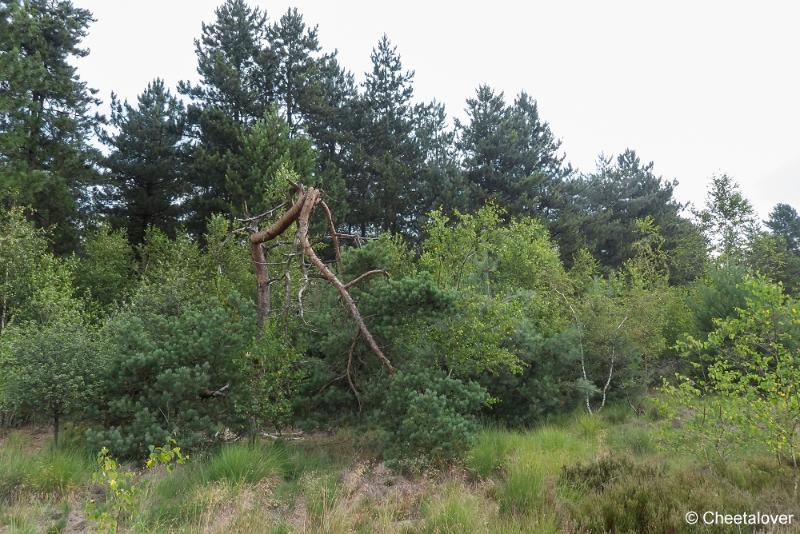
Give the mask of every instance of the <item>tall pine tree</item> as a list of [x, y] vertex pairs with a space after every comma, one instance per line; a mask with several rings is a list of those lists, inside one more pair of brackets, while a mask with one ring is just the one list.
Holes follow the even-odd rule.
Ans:
[[508, 208], [511, 213], [551, 217], [558, 204], [558, 198], [563, 179], [571, 170], [563, 165], [564, 157], [559, 154], [560, 142], [554, 136], [548, 124], [540, 119], [536, 102], [523, 92], [516, 99], [513, 105], [507, 106], [503, 93], [497, 93], [487, 86], [482, 84], [478, 89], [475, 97], [467, 100], [467, 123], [457, 122], [458, 132], [457, 147], [461, 156], [464, 176], [471, 189], [472, 196], [471, 207], [476, 208], [492, 198]]
[[111, 124], [117, 129], [116, 133], [104, 135], [104, 141], [112, 150], [105, 162], [109, 170], [105, 209], [111, 216], [114, 225], [126, 227], [131, 244], [142, 244], [148, 226], [154, 226], [173, 237], [181, 210], [180, 203], [189, 192], [185, 174], [186, 147], [184, 142], [185, 126], [185, 110], [179, 100], [173, 96], [159, 78], [150, 83], [138, 99], [136, 107], [113, 100], [112, 106]]
[[411, 101], [413, 94], [413, 71], [403, 71], [400, 55], [385, 34], [371, 53], [372, 71], [365, 74], [364, 92], [355, 108], [354, 129], [357, 139], [353, 155], [354, 165], [347, 177], [349, 215], [346, 223], [363, 235], [383, 231], [411, 233], [415, 225], [414, 216], [411, 210], [413, 192], [418, 185], [422, 154], [414, 137], [414, 119]]
[[313, 103], [306, 101], [314, 95], [309, 89], [316, 75], [318, 68], [320, 49], [316, 27], [312, 28], [307, 27], [302, 16], [296, 8], [290, 8], [279, 20], [269, 28], [268, 33], [271, 54], [275, 63], [275, 89], [284, 117], [292, 135], [296, 134], [298, 130], [304, 123], [305, 107]]
[[0, 193], [4, 204], [18, 203], [33, 206], [35, 223], [43, 227], [53, 227], [54, 248], [61, 252], [70, 251], [77, 243], [77, 228], [80, 215], [79, 208], [85, 204], [87, 188], [96, 178], [95, 163], [100, 155], [89, 143], [91, 134], [101, 119], [91, 109], [99, 103], [93, 91], [82, 81], [71, 63], [74, 58], [84, 57], [88, 52], [79, 46], [92, 19], [89, 11], [74, 7], [70, 1], [43, 0], [0, 1]]
[[197, 235], [204, 234], [207, 218], [214, 213], [228, 213], [233, 199], [226, 186], [226, 174], [242, 150], [244, 136], [248, 128], [263, 116], [275, 98], [274, 90], [275, 60], [265, 41], [268, 27], [266, 14], [257, 8], [251, 8], [242, 0], [228, 0], [216, 10], [214, 22], [202, 25], [202, 35], [195, 43], [200, 81], [196, 86], [183, 81], [179, 86], [179, 92], [191, 99], [187, 112], [194, 144], [190, 177], [193, 187], [193, 194], [188, 206], [190, 212], [189, 227]]
[[702, 273], [705, 257], [705, 242], [699, 229], [683, 215], [684, 206], [673, 197], [677, 181], [669, 181], [655, 174], [653, 162], [643, 163], [635, 151], [628, 149], [614, 159], [601, 157], [596, 171], [567, 182], [566, 187], [570, 204], [559, 213], [559, 220], [554, 223], [554, 234], [565, 262], [569, 264], [580, 248], [585, 246], [606, 269], [616, 269], [633, 256], [638, 233], [637, 220], [651, 216], [666, 240], [663, 246], [669, 260], [670, 276], [673, 282], [687, 282]]

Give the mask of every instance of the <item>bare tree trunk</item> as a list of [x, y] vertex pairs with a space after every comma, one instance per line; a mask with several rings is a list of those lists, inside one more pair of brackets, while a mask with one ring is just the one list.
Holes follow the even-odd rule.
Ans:
[[58, 446], [59, 437], [60, 417], [60, 411], [56, 408], [53, 412], [53, 420], [54, 442], [54, 447], [57, 448]]
[[270, 289], [268, 267], [262, 242], [256, 243], [251, 242], [250, 246], [251, 250], [251, 256], [255, 267], [257, 291], [257, 320], [258, 336], [262, 336], [266, 319], [270, 312]]
[[[576, 328], [578, 329], [579, 343], [579, 352], [581, 369], [583, 380], [588, 384], [588, 378], [585, 365], [585, 358], [583, 344], [583, 329], [576, 311], [565, 295], [557, 289], [554, 290], [562, 297], [569, 308], [573, 316]], [[594, 413], [591, 407], [589, 392], [587, 391], [585, 395], [585, 403], [587, 410], [590, 415]]]
[[[600, 409], [601, 409], [606, 405], [607, 391], [611, 382], [613, 374], [615, 362], [616, 340], [616, 336], [612, 341], [612, 348], [609, 371], [608, 376], [602, 391], [602, 399]], [[628, 318], [627, 315], [615, 329], [615, 335], [620, 330]]]

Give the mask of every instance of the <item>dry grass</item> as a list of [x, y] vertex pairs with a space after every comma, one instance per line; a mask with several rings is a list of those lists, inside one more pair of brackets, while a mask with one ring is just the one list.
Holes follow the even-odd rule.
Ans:
[[[797, 506], [786, 470], [769, 458], [753, 457], [746, 466], [731, 466], [718, 472], [700, 471], [698, 459], [658, 445], [658, 432], [670, 431], [669, 422], [654, 422], [611, 413], [608, 417], [571, 416], [529, 431], [482, 430], [463, 467], [412, 478], [396, 475], [355, 444], [359, 441], [344, 433], [334, 436], [315, 435], [302, 442], [249, 446], [234, 444], [195, 459], [170, 474], [162, 471], [140, 478], [144, 487], [140, 510], [142, 531], [154, 532], [219, 533], [339, 533], [362, 532], [397, 533], [533, 533], [595, 531], [609, 518], [619, 522], [624, 514], [643, 513], [641, 521], [649, 521], [649, 531], [659, 532], [658, 521], [670, 521], [674, 532], [682, 532], [682, 526], [674, 521], [680, 509], [700, 505], [727, 505], [792, 513]], [[86, 532], [92, 527], [83, 519], [82, 502], [88, 490], [77, 463], [50, 454], [45, 448], [33, 453], [26, 448], [31, 440], [20, 434], [0, 443], [0, 455], [15, 459], [4, 467], [6, 482], [37, 479], [29, 473], [51, 473], [37, 483], [49, 485], [51, 491], [34, 491], [30, 482], [5, 498], [0, 507], [0, 533], [53, 531]], [[565, 487], [560, 479], [563, 466], [590, 465], [609, 456], [630, 458], [635, 464], [665, 466], [664, 475], [644, 481], [627, 478], [601, 493]], [[646, 508], [630, 511], [624, 496], [637, 491]], [[670, 509], [659, 508], [657, 498], [670, 497]], [[694, 488], [690, 476], [702, 475]], [[48, 462], [64, 464], [56, 470]]]

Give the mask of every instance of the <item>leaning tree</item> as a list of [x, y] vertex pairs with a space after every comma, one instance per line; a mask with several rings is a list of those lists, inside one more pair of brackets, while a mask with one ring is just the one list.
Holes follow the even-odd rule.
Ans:
[[[313, 249], [309, 235], [309, 221], [317, 206], [322, 207], [335, 253], [337, 271], [341, 274], [341, 255], [339, 239], [345, 237], [357, 237], [338, 232], [329, 208], [323, 200], [320, 189], [299, 184], [292, 184], [287, 201], [263, 214], [241, 220], [247, 224], [245, 228], [249, 233], [251, 256], [255, 268], [257, 291], [257, 323], [259, 334], [263, 331], [264, 324], [271, 312], [270, 286], [281, 278], [270, 278], [266, 245], [287, 233], [295, 222], [297, 227], [293, 244], [304, 268], [304, 283], [298, 294], [301, 316], [303, 312], [302, 298], [309, 278], [305, 259], [316, 269], [321, 277], [336, 289], [343, 304], [358, 327], [351, 346], [351, 356], [358, 339], [362, 338], [389, 373], [394, 373], [394, 368], [377, 343], [367, 327], [350, 292], [353, 286], [370, 277], [380, 274], [387, 275], [385, 270], [370, 270], [345, 283], [322, 261]], [[280, 216], [264, 229], [260, 229], [260, 225], [280, 212]]]

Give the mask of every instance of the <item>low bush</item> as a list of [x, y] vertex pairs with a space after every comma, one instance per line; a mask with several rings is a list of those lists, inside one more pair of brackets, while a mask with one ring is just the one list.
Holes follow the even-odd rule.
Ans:
[[379, 429], [379, 444], [388, 467], [404, 471], [415, 471], [428, 466], [441, 466], [451, 461], [463, 458], [474, 442], [477, 429], [476, 414], [489, 400], [488, 394], [476, 383], [462, 381], [448, 376], [442, 371], [434, 369], [399, 371], [391, 380], [375, 388], [370, 395], [377, 400], [372, 420]]

